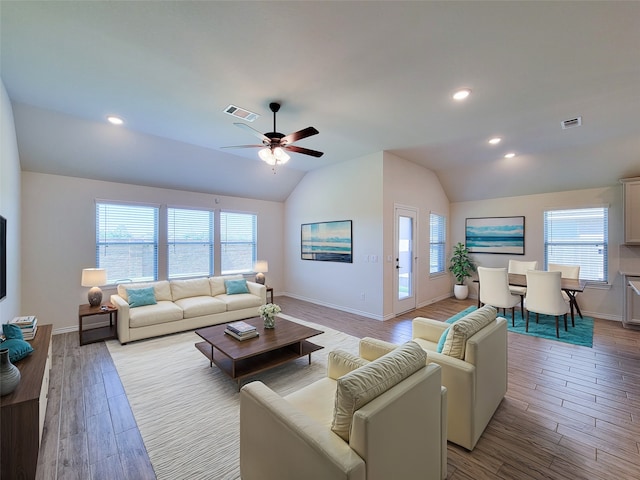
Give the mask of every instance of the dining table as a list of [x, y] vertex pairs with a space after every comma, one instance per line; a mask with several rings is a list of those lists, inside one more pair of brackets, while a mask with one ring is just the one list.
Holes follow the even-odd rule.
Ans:
[[[574, 314], [574, 310], [582, 319], [583, 317], [578, 304], [576, 297], [577, 294], [583, 292], [587, 284], [586, 280], [579, 279], [561, 278], [561, 290], [565, 291], [569, 299], [572, 326], [575, 327]], [[525, 274], [520, 274], [508, 273], [509, 285], [525, 287], [527, 286], [527, 279]], [[478, 283], [478, 309], [480, 306], [480, 283], [478, 279], [473, 281]]]

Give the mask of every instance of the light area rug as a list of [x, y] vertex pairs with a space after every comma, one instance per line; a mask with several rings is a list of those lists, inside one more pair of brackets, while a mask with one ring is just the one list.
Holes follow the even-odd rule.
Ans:
[[[107, 346], [117, 369], [158, 480], [198, 479], [215, 480], [239, 479], [239, 395], [236, 382], [224, 374], [195, 348], [194, 344], [203, 340], [193, 331], [135, 342], [123, 346], [116, 340], [108, 341]], [[281, 395], [293, 392], [325, 376], [328, 352], [339, 348], [357, 355], [359, 341], [356, 337], [280, 313], [280, 317], [321, 330], [325, 332], [308, 340], [325, 347], [312, 354], [310, 366], [306, 356], [249, 378], [244, 382], [259, 380]]]
[[[505, 317], [507, 321], [508, 330], [512, 332], [528, 335], [571, 344], [589, 347], [593, 347], [593, 327], [594, 323], [593, 318], [587, 317], [581, 318], [575, 314], [575, 327], [571, 327], [571, 319], [569, 314], [567, 318], [568, 331], [564, 331], [564, 321], [561, 316], [559, 322], [560, 333], [559, 331], [560, 338], [556, 338], [555, 321], [555, 316], [539, 314], [539, 323], [536, 323], [536, 318], [535, 313], [530, 313], [529, 326], [529, 331], [525, 332], [526, 322], [522, 315], [522, 312], [518, 309], [515, 310], [515, 328], [512, 324], [510, 308], [504, 316], [501, 311], [500, 309], [500, 315]], [[451, 323], [461, 318], [477, 308], [472, 306], [455, 315], [447, 320], [446, 323]]]

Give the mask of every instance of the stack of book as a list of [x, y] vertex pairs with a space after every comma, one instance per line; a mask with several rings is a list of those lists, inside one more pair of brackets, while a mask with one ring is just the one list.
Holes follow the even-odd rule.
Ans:
[[233, 322], [228, 324], [226, 328], [225, 333], [231, 336], [236, 339], [241, 341], [256, 337], [259, 335], [257, 328], [243, 321], [239, 321], [237, 322]]
[[16, 317], [8, 322], [17, 326], [21, 329], [23, 336], [25, 340], [31, 340], [35, 337], [37, 329], [37, 318], [34, 316], [19, 316], [21, 317]]

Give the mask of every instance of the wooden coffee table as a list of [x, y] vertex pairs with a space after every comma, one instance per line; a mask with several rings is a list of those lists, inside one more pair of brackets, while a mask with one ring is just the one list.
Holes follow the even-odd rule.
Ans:
[[308, 342], [309, 338], [325, 332], [277, 317], [275, 329], [265, 329], [261, 317], [243, 320], [257, 327], [260, 336], [246, 340], [240, 341], [224, 333], [226, 328], [226, 324], [218, 325], [199, 329], [194, 332], [205, 340], [195, 344], [196, 348], [210, 360], [210, 366], [216, 365], [225, 373], [237, 381], [239, 390], [243, 378], [250, 376], [307, 355], [311, 364], [311, 353], [325, 347]]

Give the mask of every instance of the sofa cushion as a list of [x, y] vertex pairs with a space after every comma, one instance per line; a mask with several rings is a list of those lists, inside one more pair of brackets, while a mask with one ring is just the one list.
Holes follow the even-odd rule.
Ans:
[[232, 279], [230, 280], [237, 279], [241, 279], [245, 278], [239, 274], [237, 275], [231, 275], [210, 277], [209, 280], [211, 291], [211, 295], [215, 296], [223, 294], [226, 294], [225, 280]]
[[133, 328], [159, 324], [183, 319], [183, 310], [177, 305], [170, 301], [158, 301], [156, 305], [143, 306], [129, 310], [129, 326]]
[[246, 280], [244, 279], [235, 279], [231, 280], [225, 280], [226, 295], [231, 295], [249, 293]]
[[332, 430], [346, 441], [349, 442], [353, 414], [359, 409], [378, 396], [388, 390], [426, 365], [427, 354], [416, 342], [409, 341], [390, 352], [364, 366], [350, 372], [338, 379], [335, 398], [334, 415]]
[[170, 282], [173, 302], [184, 298], [202, 296], [211, 296], [211, 290], [208, 278], [194, 278], [196, 279], [174, 280]]
[[215, 298], [220, 300], [226, 304], [227, 311], [233, 311], [247, 308], [256, 307], [255, 315], [258, 315], [257, 307], [263, 304], [261, 297], [247, 293], [245, 294], [240, 294], [230, 295], [224, 294], [216, 296]]
[[149, 287], [133, 289], [130, 288], [126, 289], [127, 293], [129, 306], [132, 308], [148, 305], [154, 305], [157, 303], [155, 298], [154, 287]]
[[117, 285], [117, 291], [118, 295], [128, 302], [129, 301], [126, 289], [134, 289], [143, 288], [151, 286], [154, 288], [154, 294], [157, 301], [172, 301], [171, 289], [168, 281], [164, 280], [163, 281], [151, 282], [129, 283], [122, 283]]
[[175, 301], [175, 304], [179, 306], [183, 311], [183, 315], [185, 319], [207, 315], [221, 313], [225, 312], [227, 308], [226, 304], [222, 301], [216, 298], [209, 296], [198, 296], [196, 297], [192, 297], [180, 299]]
[[449, 329], [442, 351], [443, 354], [456, 358], [464, 360], [467, 340], [472, 336], [490, 323], [496, 318], [497, 312], [496, 308], [486, 304], [484, 307], [474, 311], [453, 323]]

